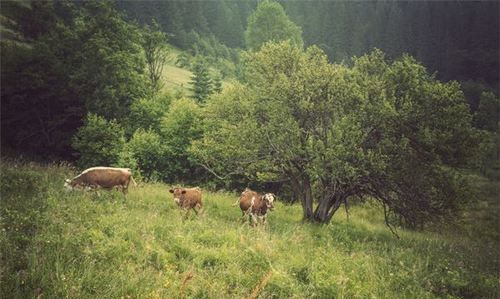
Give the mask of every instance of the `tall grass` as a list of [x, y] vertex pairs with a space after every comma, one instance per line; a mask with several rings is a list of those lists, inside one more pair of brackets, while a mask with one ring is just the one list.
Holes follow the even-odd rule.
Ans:
[[[237, 198], [236, 194], [204, 191], [205, 214], [197, 217], [193, 212], [187, 219], [175, 205], [165, 184], [148, 184], [131, 189], [126, 199], [120, 192], [81, 193], [77, 192], [66, 193], [62, 189], [64, 177], [71, 177], [72, 169], [62, 166], [19, 165], [15, 163], [2, 163], [2, 190], [1, 223], [2, 274], [1, 294], [6, 298], [208, 298], [500, 298], [500, 283], [498, 249], [498, 228], [490, 221], [471, 224], [466, 215], [457, 225], [491, 232], [478, 239], [447, 228], [437, 232], [399, 231], [401, 239], [396, 239], [385, 226], [380, 208], [372, 203], [351, 207], [349, 221], [343, 211], [339, 213], [329, 225], [320, 226], [302, 222], [300, 207], [277, 203], [275, 211], [270, 214], [267, 226], [251, 227], [241, 220], [240, 210], [232, 205]], [[482, 209], [486, 215], [492, 209]], [[488, 201], [494, 205], [494, 198]], [[493, 184], [481, 181], [488, 186]]]

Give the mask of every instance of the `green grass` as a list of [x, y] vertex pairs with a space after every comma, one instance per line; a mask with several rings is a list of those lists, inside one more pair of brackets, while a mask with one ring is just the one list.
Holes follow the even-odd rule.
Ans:
[[192, 74], [192, 72], [186, 69], [181, 68], [175, 65], [175, 61], [177, 60], [177, 56], [183, 51], [174, 47], [170, 47], [170, 55], [168, 60], [164, 66], [162, 75], [163, 91], [174, 91], [178, 90], [183, 92], [187, 95], [191, 94], [190, 89], [189, 91]]
[[[186, 219], [174, 203], [166, 185], [160, 184], [147, 184], [131, 189], [126, 200], [121, 193], [101, 191], [101, 195], [62, 191], [63, 180], [74, 173], [65, 166], [44, 166], [2, 162], [1, 246], [2, 251], [1, 292], [6, 298], [133, 298], [247, 298], [253, 291], [263, 298], [500, 298], [500, 284], [498, 246], [498, 227], [485, 215], [498, 210], [481, 208], [484, 203], [479, 204], [476, 211], [486, 218], [464, 216], [454, 227], [460, 226], [483, 231], [480, 238], [458, 233], [450, 227], [437, 232], [420, 232], [399, 230], [400, 240], [396, 239], [385, 226], [380, 208], [373, 203], [351, 207], [349, 222], [343, 210], [337, 213], [331, 224], [322, 226], [301, 222], [301, 206], [278, 203], [268, 219], [268, 225], [253, 228], [241, 221], [239, 208], [232, 206], [237, 198], [236, 194], [204, 191], [205, 214], [198, 217], [193, 214]], [[490, 191], [483, 194], [490, 205], [497, 205], [495, 194]], [[270, 279], [261, 288], [256, 288], [266, 276]], [[487, 186], [494, 186], [492, 182], [480, 181]]]

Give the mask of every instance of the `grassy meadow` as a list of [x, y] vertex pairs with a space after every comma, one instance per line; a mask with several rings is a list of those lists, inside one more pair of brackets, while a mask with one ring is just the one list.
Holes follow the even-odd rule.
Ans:
[[344, 211], [339, 211], [329, 225], [321, 226], [302, 222], [300, 205], [286, 205], [280, 202], [269, 216], [267, 226], [252, 227], [241, 221], [239, 208], [231, 205], [237, 200], [237, 193], [204, 192], [205, 213], [201, 216], [191, 215], [184, 219], [164, 184], [141, 184], [136, 188], [131, 187], [127, 198], [117, 191], [96, 193], [64, 192], [63, 179], [77, 173], [65, 165], [41, 165], [2, 161], [1, 174], [0, 241], [1, 253], [0, 274], [1, 282], [0, 297], [7, 298], [500, 298], [498, 212], [498, 188], [495, 183], [477, 178], [482, 190], [476, 204], [452, 224], [442, 225], [425, 232], [397, 230], [401, 238], [397, 239], [385, 226], [381, 209], [373, 203], [352, 206], [348, 220]]

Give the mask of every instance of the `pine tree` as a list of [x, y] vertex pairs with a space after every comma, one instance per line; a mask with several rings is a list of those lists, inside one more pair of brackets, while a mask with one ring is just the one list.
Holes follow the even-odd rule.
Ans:
[[210, 77], [208, 67], [206, 63], [203, 59], [198, 58], [195, 62], [192, 69], [193, 74], [191, 83], [192, 87], [189, 89], [193, 92], [192, 97], [194, 99], [199, 103], [203, 103], [213, 92], [212, 81]]
[[221, 93], [222, 89], [222, 83], [221, 76], [219, 75], [215, 75], [212, 81], [213, 88], [213, 92], [217, 93]]

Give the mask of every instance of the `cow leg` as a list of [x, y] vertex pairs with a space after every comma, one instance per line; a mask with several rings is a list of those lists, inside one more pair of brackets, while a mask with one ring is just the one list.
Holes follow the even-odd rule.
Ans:
[[349, 205], [347, 201], [347, 197], [345, 200], [344, 198], [344, 203], [345, 213], [347, 217], [347, 221], [349, 221]]
[[128, 193], [128, 189], [130, 181], [131, 180], [127, 180], [123, 186], [122, 184], [122, 191], [124, 194], [125, 195], [129, 194]]
[[187, 210], [184, 217], [186, 219], [189, 217], [191, 210], [192, 209], [187, 209]]
[[256, 226], [254, 225], [258, 224], [258, 219], [256, 215], [252, 213], [250, 214], [251, 216], [251, 220], [252, 226]]
[[195, 209], [196, 214], [199, 215], [197, 214], [202, 214], [203, 216], [204, 212], [203, 207], [199, 204], [197, 204], [195, 208], [197, 208], [197, 210]]

